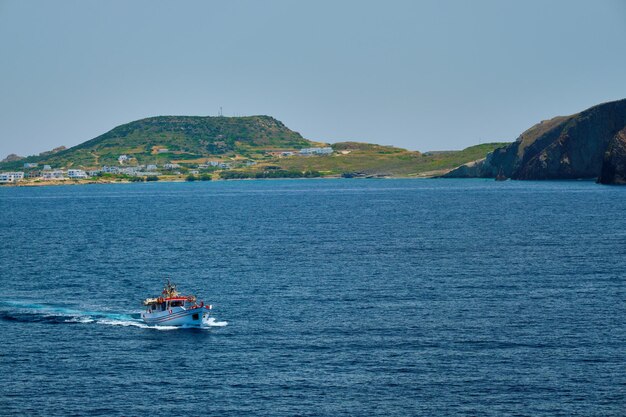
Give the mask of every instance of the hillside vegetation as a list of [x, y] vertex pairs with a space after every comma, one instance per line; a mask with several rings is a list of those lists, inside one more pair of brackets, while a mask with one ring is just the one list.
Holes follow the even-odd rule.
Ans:
[[[297, 154], [300, 149], [330, 145], [305, 139], [298, 133], [289, 129], [281, 122], [269, 116], [223, 117], [161, 116], [143, 119], [119, 126], [95, 138], [68, 149], [60, 147], [48, 152], [18, 160], [10, 160], [0, 163], [0, 170], [21, 170], [25, 162], [33, 162], [58, 168], [71, 168], [94, 169], [106, 165], [119, 167], [118, 157], [123, 154], [131, 158], [124, 165], [164, 164], [170, 162], [181, 164], [182, 171], [194, 168], [208, 160], [227, 162], [237, 170], [221, 177], [236, 178], [240, 177], [273, 178], [282, 173], [291, 176], [331, 175], [353, 174], [357, 176], [420, 176], [435, 175], [480, 158], [502, 144], [484, 144], [458, 151], [423, 153], [390, 146], [358, 142], [342, 142], [333, 144], [333, 155], [302, 156]], [[281, 157], [276, 155], [287, 151], [296, 152], [293, 156]]]
[[269, 116], [223, 117], [160, 116], [140, 120], [119, 126], [104, 134], [71, 148], [49, 155], [31, 156], [11, 164], [2, 164], [3, 168], [19, 167], [25, 162], [34, 162], [60, 167], [72, 167], [93, 168], [104, 165], [115, 165], [119, 156], [124, 154], [135, 158], [138, 164], [154, 163], [159, 164], [174, 160], [196, 160], [200, 158], [219, 157], [260, 157], [266, 149], [290, 149], [294, 150], [315, 145], [299, 134], [287, 128], [279, 121]]
[[356, 174], [366, 176], [430, 176], [444, 173], [465, 163], [483, 158], [485, 154], [506, 144], [502, 143], [494, 143], [478, 145], [459, 151], [451, 151], [427, 153], [422, 153], [394, 147], [352, 142], [342, 142], [331, 145], [335, 151], [331, 156], [305, 157], [295, 156], [283, 158], [253, 167], [250, 172], [266, 170], [268, 164], [272, 164], [284, 170], [304, 172], [311, 171], [318, 171], [326, 175]]

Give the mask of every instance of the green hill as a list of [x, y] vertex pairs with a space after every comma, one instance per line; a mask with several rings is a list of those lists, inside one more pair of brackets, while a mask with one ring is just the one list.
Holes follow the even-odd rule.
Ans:
[[[296, 153], [303, 148], [329, 145], [304, 139], [300, 134], [289, 129], [281, 122], [269, 116], [226, 117], [161, 116], [143, 119], [119, 126], [104, 134], [68, 149], [61, 147], [39, 155], [0, 163], [0, 170], [21, 169], [26, 162], [50, 165], [54, 168], [98, 168], [104, 165], [119, 166], [118, 157], [123, 154], [131, 158], [125, 165], [162, 164], [173, 162], [183, 165], [183, 169], [194, 168], [210, 159], [230, 163], [235, 170], [232, 174], [251, 175], [268, 170], [294, 172], [312, 171], [326, 175], [354, 174], [360, 176], [422, 176], [435, 175], [480, 158], [502, 144], [485, 144], [458, 151], [422, 153], [395, 147], [358, 142], [340, 142], [332, 145], [333, 155], [301, 156]], [[281, 152], [292, 151], [297, 155], [284, 157]]]
[[267, 149], [290, 149], [294, 150], [316, 145], [286, 127], [283, 123], [269, 116], [224, 117], [160, 116], [140, 120], [119, 126], [104, 134], [71, 148], [49, 155], [30, 156], [17, 162], [0, 164], [3, 169], [18, 168], [26, 162], [35, 162], [56, 167], [79, 167], [88, 168], [106, 165], [117, 165], [119, 155], [125, 155], [135, 158], [138, 164], [155, 163], [159, 164], [174, 160], [193, 160], [210, 157], [260, 157]]

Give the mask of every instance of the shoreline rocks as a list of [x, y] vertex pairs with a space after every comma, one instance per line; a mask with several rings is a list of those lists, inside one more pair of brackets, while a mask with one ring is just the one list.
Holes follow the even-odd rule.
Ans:
[[584, 179], [597, 178], [602, 184], [626, 183], [626, 99], [595, 106], [574, 115], [554, 118], [537, 124], [526, 131], [513, 143], [505, 147], [496, 149], [482, 160], [460, 166], [443, 176], [449, 178], [494, 178], [500, 173], [509, 178], [523, 180], [562, 179]]

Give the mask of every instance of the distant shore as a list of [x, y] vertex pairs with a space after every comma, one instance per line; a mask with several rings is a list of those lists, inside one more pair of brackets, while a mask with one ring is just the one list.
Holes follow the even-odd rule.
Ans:
[[[50, 180], [31, 180], [27, 179], [10, 183], [1, 183], [0, 187], [41, 187], [70, 185], [75, 186], [82, 185], [105, 184], [129, 184], [134, 183], [157, 182], [173, 183], [178, 182], [204, 182], [198, 179], [192, 181], [188, 180], [187, 176], [176, 176], [172, 175], [159, 177], [158, 181], [131, 181], [127, 179], [94, 179], [96, 178], [82, 179]], [[430, 172], [412, 176], [393, 176], [393, 175], [361, 177], [352, 177], [359, 179], [409, 179], [413, 178], [426, 179], [436, 177], [442, 173], [438, 173]], [[344, 178], [340, 175], [328, 175], [315, 178], [252, 178], [228, 179], [216, 178], [209, 181], [242, 181], [259, 179], [268, 180], [272, 180], [289, 179], [293, 180], [302, 179], [339, 179]]]

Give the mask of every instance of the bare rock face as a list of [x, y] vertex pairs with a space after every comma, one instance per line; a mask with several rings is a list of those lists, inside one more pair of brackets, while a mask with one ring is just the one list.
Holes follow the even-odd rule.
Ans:
[[497, 149], [486, 157], [479, 167], [460, 167], [448, 173], [446, 177], [467, 177], [468, 172], [472, 172], [474, 177], [484, 177], [493, 178], [500, 173], [513, 179], [527, 180], [595, 178], [599, 177], [605, 160], [605, 154], [610, 144], [619, 132], [626, 127], [626, 99], [595, 106], [575, 115], [560, 117], [541, 122], [527, 130], [513, 143], [505, 147]]
[[24, 159], [24, 157], [14, 154], [9, 154], [7, 157], [1, 160], [0, 159], [0, 163], [8, 162], [12, 162], [17, 161]]
[[[481, 177], [484, 170], [485, 158], [466, 164], [461, 166], [454, 170], [455, 174], [454, 173], [454, 178], [474, 178]], [[448, 174], [445, 174], [444, 177], [448, 177]]]
[[39, 156], [48, 156], [62, 151], [68, 149], [64, 146], [60, 146], [55, 148], [50, 151], [46, 151], [39, 154]]
[[598, 178], [598, 183], [607, 184], [617, 184], [622, 185], [626, 184], [626, 128], [619, 132], [611, 141], [606, 152], [605, 152], [600, 175]]

